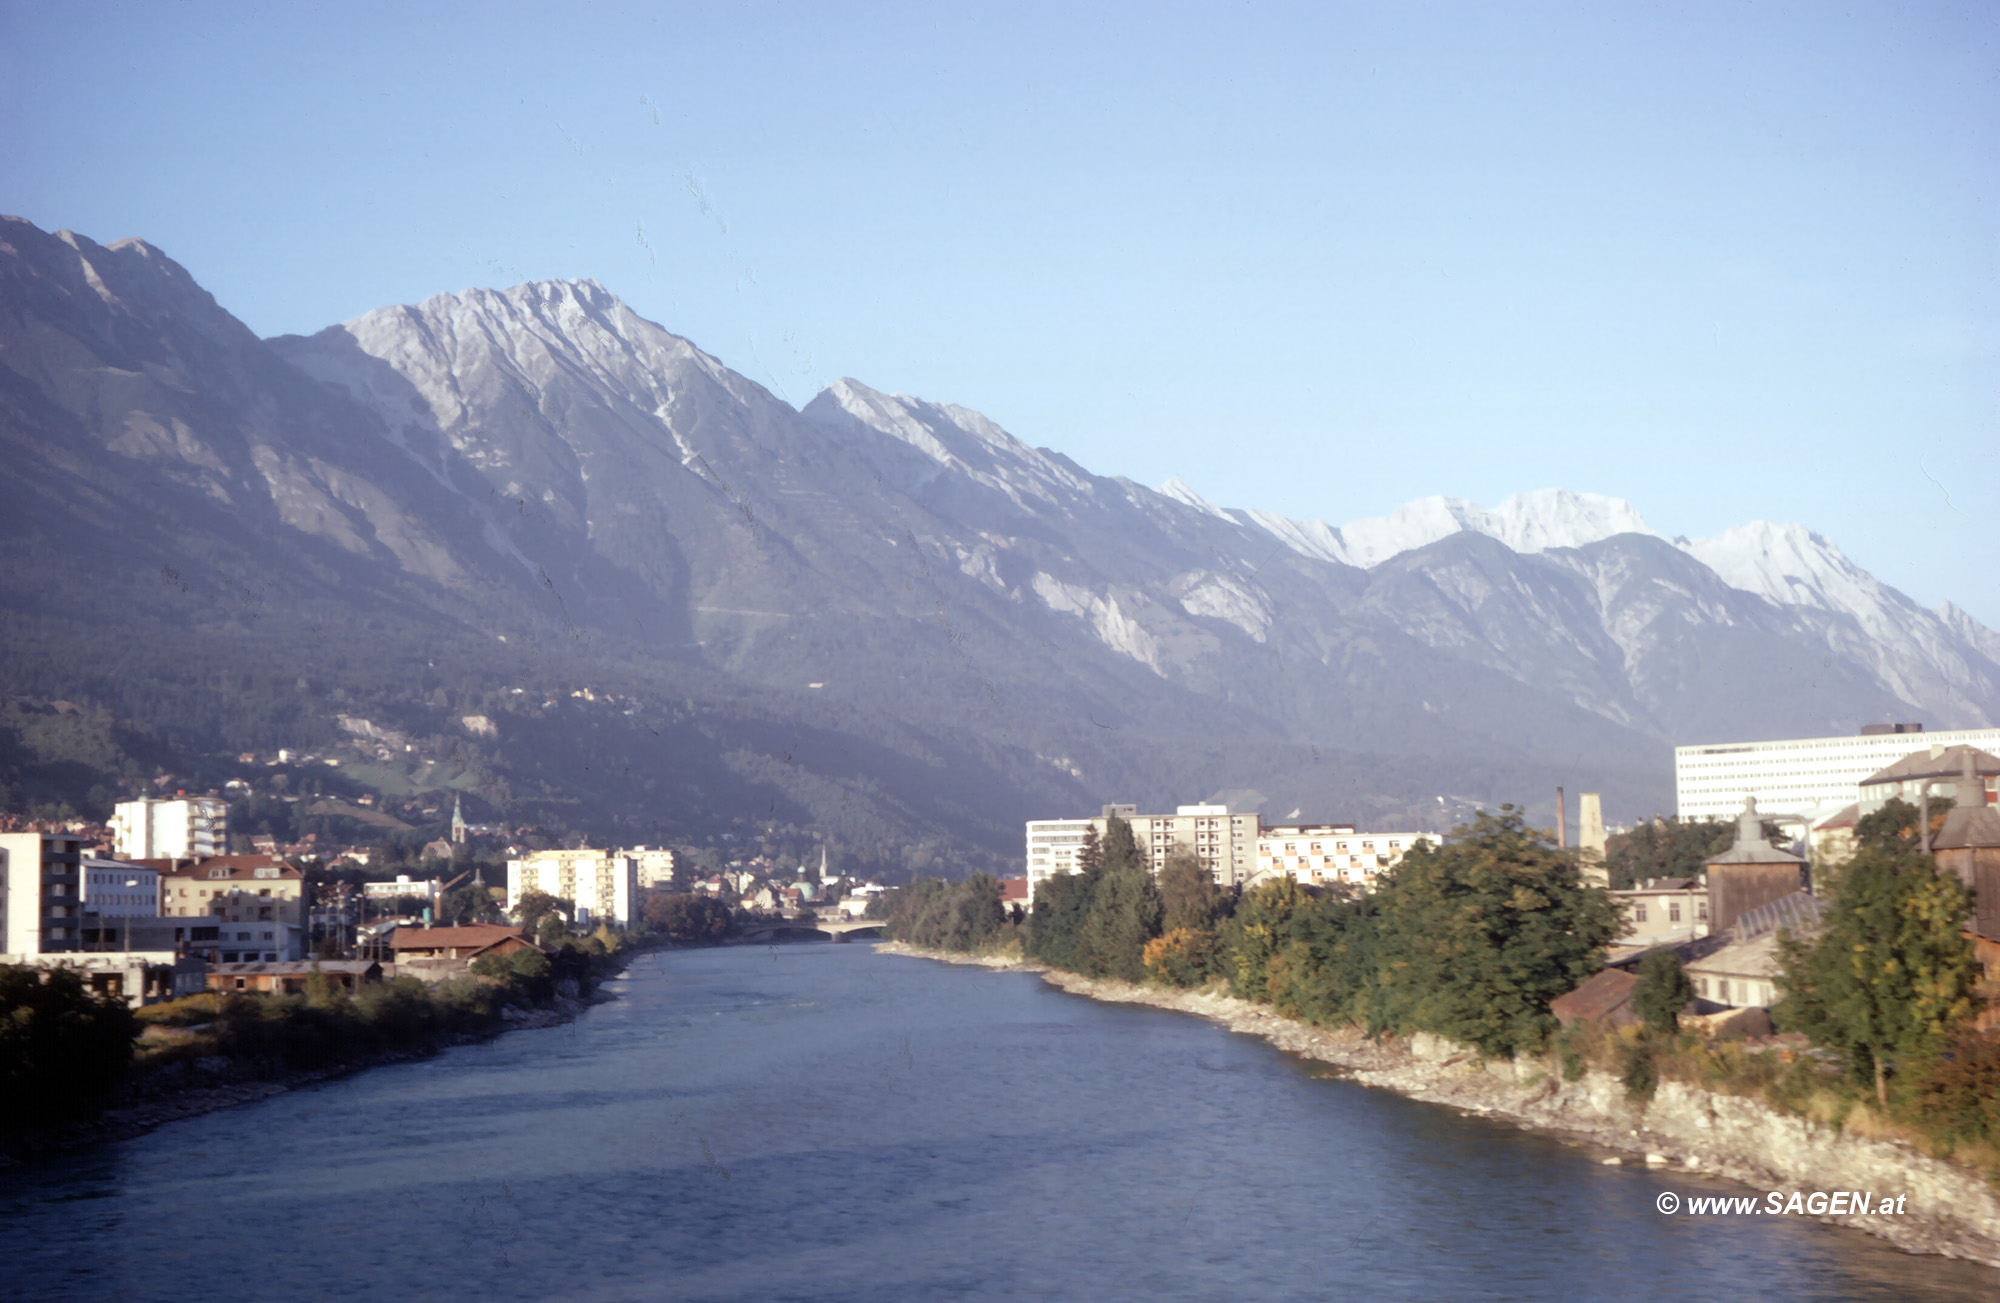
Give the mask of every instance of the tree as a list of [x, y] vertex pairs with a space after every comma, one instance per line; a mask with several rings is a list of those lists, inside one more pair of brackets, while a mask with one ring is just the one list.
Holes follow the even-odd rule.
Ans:
[[573, 903], [532, 888], [523, 893], [513, 906], [512, 913], [517, 923], [530, 935], [538, 935], [546, 919], [553, 914], [566, 918], [575, 912]]
[[[1889, 799], [1882, 807], [1857, 821], [1855, 836], [1857, 849], [1872, 847], [1891, 850], [1914, 850], [1917, 844], [1917, 826], [1920, 820], [1920, 810], [1918, 806], [1896, 797]], [[1933, 835], [1941, 829], [1946, 815], [1956, 804], [1949, 796], [1933, 795], [1928, 803]]]
[[1217, 944], [1215, 933], [1205, 929], [1178, 928], [1166, 931], [1163, 935], [1148, 942], [1143, 951], [1143, 966], [1149, 978], [1163, 985], [1185, 988], [1199, 985], [1206, 980], [1215, 961]]
[[1089, 908], [1077, 935], [1078, 970], [1090, 975], [1135, 982], [1145, 980], [1144, 948], [1159, 932], [1162, 912], [1159, 894], [1126, 821], [1115, 816], [1107, 821], [1101, 864]]
[[1695, 993], [1678, 954], [1669, 949], [1657, 949], [1647, 954], [1640, 963], [1631, 998], [1633, 1006], [1649, 1030], [1659, 1033], [1677, 1032], [1680, 1012], [1693, 1000]]
[[494, 921], [500, 917], [499, 907], [486, 888], [475, 883], [444, 893], [439, 902], [437, 916], [440, 923], [447, 925], [464, 925], [469, 923]]
[[1604, 948], [1619, 930], [1618, 911], [1603, 889], [1583, 886], [1575, 856], [1527, 827], [1521, 809], [1504, 804], [1498, 816], [1481, 812], [1473, 825], [1459, 827], [1445, 847], [1420, 846], [1408, 855], [1377, 892], [1381, 920], [1368, 1018], [1375, 1030], [1425, 1030], [1473, 1045], [1486, 1055], [1505, 1056], [1540, 1045], [1555, 1026], [1548, 1004], [1600, 969]]
[[556, 947], [569, 938], [568, 926], [560, 913], [550, 912], [543, 916], [536, 928], [534, 934], [539, 943], [546, 947]]
[[1034, 908], [1029, 917], [1026, 950], [1030, 956], [1053, 967], [1074, 971], [1080, 970], [1079, 937], [1093, 904], [1098, 873], [1055, 874], [1042, 880], [1035, 887]]
[[1898, 1062], [1932, 1056], [1971, 1012], [1979, 969], [1963, 926], [1971, 907], [1970, 893], [1954, 875], [1938, 873], [1931, 857], [1878, 840], [1863, 847], [1841, 872], [1839, 884], [1815, 938], [1785, 937], [1781, 943], [1785, 995], [1777, 1011], [1781, 1023], [1842, 1054], [1857, 1080], [1873, 1079], [1879, 1104], [1887, 1104], [1887, 1076]]
[[1244, 894], [1233, 917], [1223, 930], [1223, 940], [1229, 951], [1232, 969], [1231, 981], [1234, 992], [1242, 998], [1261, 1001], [1268, 998], [1269, 963], [1290, 943], [1292, 918], [1311, 899], [1309, 891], [1290, 876], [1282, 876], [1260, 884]]
[[735, 932], [734, 912], [723, 901], [701, 893], [663, 893], [649, 897], [642, 908], [642, 920], [674, 940], [704, 942], [721, 941]]
[[1195, 855], [1184, 848], [1177, 848], [1167, 856], [1158, 880], [1158, 889], [1162, 904], [1162, 928], [1168, 932], [1180, 930], [1209, 931], [1222, 911], [1223, 894], [1210, 871], [1202, 867]]
[[[1637, 882], [1656, 878], [1701, 876], [1707, 860], [1732, 846], [1737, 826], [1734, 820], [1701, 819], [1683, 821], [1672, 815], [1642, 822], [1626, 832], [1611, 835], [1606, 841], [1606, 864], [1612, 889], [1628, 889]], [[1792, 840], [1775, 824], [1765, 820], [1760, 827], [1767, 841], [1776, 848], [1788, 849]]]
[[132, 1058], [137, 1022], [131, 1010], [120, 1000], [96, 996], [76, 970], [65, 968], [45, 970], [23, 965], [0, 965], [0, 1129], [40, 1126], [75, 1115], [119, 1084]]

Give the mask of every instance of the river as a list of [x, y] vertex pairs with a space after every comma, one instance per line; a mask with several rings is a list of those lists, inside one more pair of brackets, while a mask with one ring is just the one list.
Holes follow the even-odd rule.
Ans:
[[532, 1298], [605, 1300], [980, 1299], [1993, 1299], [2000, 1272], [1902, 1253], [1856, 1232], [1785, 1217], [1667, 1218], [1653, 1210], [1657, 1193], [1743, 1193], [1720, 1182], [1606, 1166], [1558, 1140], [1334, 1079], [1255, 1040], [1181, 1014], [1066, 995], [1034, 977], [876, 954], [870, 946], [813, 944], [647, 954], [613, 985], [619, 996], [567, 1026], [519, 1033], [167, 1126], [142, 1138], [0, 1172], [0, 1294], [50, 1301]]

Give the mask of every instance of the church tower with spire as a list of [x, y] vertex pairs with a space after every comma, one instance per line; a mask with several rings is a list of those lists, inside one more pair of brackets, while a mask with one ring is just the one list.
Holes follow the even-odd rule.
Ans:
[[465, 844], [468, 837], [468, 827], [463, 817], [462, 808], [462, 797], [455, 797], [453, 814], [451, 822], [451, 841], [456, 844]]

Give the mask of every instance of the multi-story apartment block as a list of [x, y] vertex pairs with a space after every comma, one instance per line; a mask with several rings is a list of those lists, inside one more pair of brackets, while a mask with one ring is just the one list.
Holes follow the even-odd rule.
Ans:
[[1186, 850], [1225, 887], [1246, 882], [1254, 872], [1260, 818], [1256, 813], [1233, 814], [1223, 805], [1181, 805], [1173, 815], [1139, 815], [1134, 804], [1109, 804], [1094, 818], [1029, 821], [1026, 825], [1026, 854], [1029, 892], [1047, 877], [1081, 871], [1077, 857], [1092, 829], [1101, 840], [1111, 818], [1121, 818], [1131, 825], [1137, 849], [1156, 876], [1176, 847]]
[[1767, 818], [1776, 815], [1818, 820], [1860, 801], [1860, 783], [1915, 751], [1940, 746], [1970, 745], [1988, 751], [2000, 750], [2000, 727], [1926, 732], [1917, 724], [1871, 726], [1856, 736], [1688, 745], [1675, 748], [1678, 815], [1683, 819], [1735, 819], [1746, 797], [1755, 797]]
[[1376, 877], [1397, 865], [1419, 840], [1429, 839], [1434, 845], [1443, 839], [1433, 834], [1396, 832], [1382, 833], [1359, 832], [1353, 825], [1274, 826], [1263, 830], [1256, 840], [1257, 875], [1286, 874], [1305, 884], [1352, 884], [1371, 889]]
[[1174, 815], [1130, 816], [1136, 842], [1156, 876], [1164, 867], [1167, 858], [1176, 848], [1191, 851], [1219, 885], [1234, 886], [1247, 882], [1256, 870], [1256, 846], [1262, 822], [1257, 813], [1231, 814], [1225, 805], [1179, 805]]
[[240, 957], [220, 962], [245, 962], [268, 955], [273, 962], [303, 959], [306, 916], [303, 872], [289, 863], [262, 855], [214, 856], [191, 865], [174, 866], [170, 861], [158, 862], [160, 889], [159, 915], [170, 918], [205, 918], [239, 927], [224, 927], [215, 939]]
[[605, 923], [618, 927], [631, 927], [638, 890], [637, 863], [629, 853], [586, 849], [540, 851], [525, 858], [508, 860], [508, 909], [512, 910], [528, 890], [539, 890], [551, 896], [573, 902], [576, 910], [575, 924]]
[[160, 905], [159, 871], [153, 867], [112, 859], [84, 856], [81, 867], [81, 895], [84, 912], [102, 919], [157, 917]]
[[643, 886], [660, 886], [669, 883], [674, 875], [676, 864], [674, 852], [667, 848], [636, 846], [624, 850], [619, 853], [633, 860], [637, 874], [637, 881]]
[[73, 834], [27, 832], [0, 834], [0, 936], [9, 962], [34, 962], [34, 956], [75, 952], [79, 949], [82, 917], [82, 861], [81, 838]]
[[117, 856], [124, 860], [204, 858], [228, 853], [227, 804], [219, 799], [178, 797], [170, 799], [146, 799], [117, 803], [111, 823]]

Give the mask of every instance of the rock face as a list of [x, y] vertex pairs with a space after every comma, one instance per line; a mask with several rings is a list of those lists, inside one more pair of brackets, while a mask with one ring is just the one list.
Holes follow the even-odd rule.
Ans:
[[[870, 792], [883, 812], [918, 789], [983, 810], [980, 835], [1018, 844], [1018, 819], [1130, 798], [1156, 807], [1226, 788], [1262, 791], [1271, 807], [1445, 828], [1474, 809], [1589, 775], [1615, 821], [1671, 808], [1670, 743], [1841, 732], [1886, 714], [1946, 727], [2000, 719], [2000, 639], [1955, 609], [1932, 615], [1858, 570], [1816, 533], [1765, 524], [1686, 546], [1657, 537], [1628, 503], [1559, 489], [1522, 494], [1490, 510], [1438, 497], [1343, 527], [1215, 505], [1177, 481], [1157, 490], [1093, 473], [964, 409], [839, 380], [798, 411], [590, 281], [540, 282], [381, 309], [311, 336], [258, 341], [158, 250], [135, 240], [107, 246], [10, 218], [0, 230], [0, 393], [11, 560], [0, 594], [19, 618], [65, 587], [217, 637], [239, 637], [250, 619], [329, 628], [371, 621], [436, 645], [507, 642], [537, 666], [640, 685], [698, 706], [756, 693], [759, 719], [826, 718], [825, 807]], [[940, 773], [943, 737], [982, 757], [976, 787]], [[768, 757], [744, 770], [776, 774], [786, 746], [767, 738], [728, 751]], [[42, 657], [31, 676], [61, 686], [67, 668]], [[346, 684], [316, 650], [303, 670]]]

